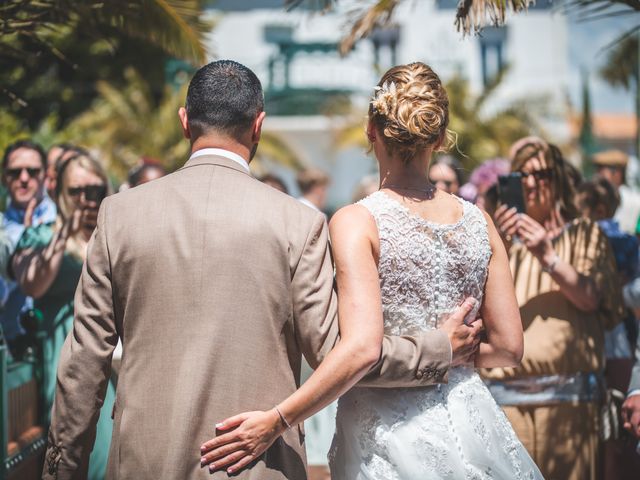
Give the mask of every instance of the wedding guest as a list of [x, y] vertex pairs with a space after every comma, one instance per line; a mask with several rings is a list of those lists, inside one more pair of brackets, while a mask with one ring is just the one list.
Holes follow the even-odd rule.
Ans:
[[[12, 252], [27, 226], [53, 222], [56, 216], [56, 208], [54, 202], [45, 194], [45, 180], [46, 156], [42, 147], [37, 143], [27, 140], [20, 140], [13, 143], [6, 148], [2, 161], [2, 182], [8, 193], [9, 203], [6, 211], [2, 219], [2, 227], [12, 246]], [[0, 286], [5, 295], [1, 295], [5, 300], [0, 320], [6, 338], [10, 341], [24, 333], [20, 321], [21, 316], [32, 308], [32, 301], [26, 297], [14, 282], [0, 278]]]
[[282, 179], [278, 176], [274, 174], [268, 173], [259, 178], [261, 182], [266, 184], [282, 192], [282, 193], [289, 194], [288, 188]]
[[142, 164], [134, 168], [129, 172], [128, 179], [129, 188], [132, 188], [137, 186], [165, 176], [167, 172], [158, 161], [144, 158]]
[[327, 192], [330, 181], [330, 177], [324, 172], [316, 168], [308, 168], [300, 171], [297, 175], [296, 180], [302, 196], [298, 200], [304, 204], [318, 211], [322, 211], [326, 205]]
[[[621, 201], [616, 189], [609, 181], [601, 177], [596, 177], [591, 181], [582, 183], [578, 190], [577, 203], [582, 215], [596, 221], [608, 239], [614, 254], [621, 285], [626, 284], [637, 275], [638, 261], [638, 241], [635, 236], [621, 231], [618, 222], [612, 218]], [[627, 392], [634, 362], [632, 345], [634, 345], [637, 334], [637, 320], [631, 310], [626, 310], [624, 321], [605, 334], [606, 378], [607, 388], [623, 392]], [[635, 448], [624, 438], [611, 438], [604, 444], [605, 454], [605, 479], [618, 480], [631, 479], [640, 469], [640, 458], [635, 453]]]
[[[43, 319], [40, 329], [46, 338], [44, 344], [44, 408], [49, 418], [56, 387], [56, 373], [60, 351], [65, 340], [72, 327], [74, 296], [86, 254], [87, 244], [95, 228], [99, 206], [109, 191], [109, 182], [105, 171], [97, 161], [87, 155], [77, 155], [63, 162], [57, 173], [56, 198], [59, 209], [57, 218], [50, 222], [33, 225], [26, 229], [19, 242], [12, 263], [14, 275], [23, 291], [34, 298], [35, 307], [42, 311]], [[111, 411], [114, 401], [114, 388], [110, 383], [100, 416], [95, 443], [89, 466], [89, 479], [99, 479], [104, 477], [111, 434]]]
[[57, 171], [61, 164], [66, 160], [78, 154], [88, 155], [88, 151], [81, 147], [68, 143], [60, 143], [52, 146], [47, 153], [47, 163], [45, 183], [46, 190], [50, 198], [55, 198]]
[[596, 223], [580, 217], [573, 202], [574, 190], [561, 154], [557, 148], [538, 138], [530, 138], [513, 148], [512, 171], [521, 173], [527, 213], [520, 214], [504, 205], [496, 210], [494, 217], [508, 252], [524, 329], [525, 347], [521, 367], [489, 370], [485, 372], [493, 393], [545, 477], [551, 479], [581, 480], [598, 478], [601, 466], [599, 438], [599, 401], [604, 365], [604, 332], [618, 324], [622, 317], [620, 289], [613, 256], [607, 239]]
[[615, 214], [615, 218], [620, 224], [621, 230], [628, 233], [635, 234], [636, 225], [640, 215], [640, 193], [626, 184], [626, 170], [628, 165], [629, 159], [627, 154], [619, 150], [607, 150], [594, 155], [592, 160], [597, 170], [598, 175], [608, 180], [615, 186], [619, 193], [620, 197], [620, 205]]
[[462, 166], [455, 158], [449, 155], [441, 155], [435, 157], [429, 168], [429, 181], [438, 188], [454, 195], [458, 195], [460, 187], [463, 183]]

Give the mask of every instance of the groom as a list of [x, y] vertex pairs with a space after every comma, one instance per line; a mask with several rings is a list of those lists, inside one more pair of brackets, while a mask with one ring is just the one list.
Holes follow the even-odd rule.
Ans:
[[[249, 409], [269, 409], [298, 388], [301, 354], [315, 367], [338, 340], [333, 272], [324, 216], [250, 176], [248, 165], [257, 148], [264, 116], [261, 83], [250, 69], [231, 61], [217, 61], [200, 68], [190, 83], [185, 107], [179, 111], [181, 125], [192, 146], [192, 155], [180, 171], [104, 200], [75, 298], [75, 323], [62, 351], [44, 472], [44, 478], [85, 479], [97, 421], [111, 369], [111, 356], [120, 337], [124, 346], [113, 415], [114, 425], [107, 479], [156, 479], [227, 478], [223, 471], [212, 475], [200, 467], [200, 445], [210, 438], [215, 421]], [[364, 381], [377, 386], [424, 386], [446, 381], [448, 366], [470, 360], [479, 326], [467, 327], [462, 323], [468, 308], [459, 310], [439, 330], [412, 337], [385, 337], [380, 361]], [[268, 451], [266, 455], [237, 476], [242, 479], [306, 479], [303, 435], [301, 429], [290, 429]]]

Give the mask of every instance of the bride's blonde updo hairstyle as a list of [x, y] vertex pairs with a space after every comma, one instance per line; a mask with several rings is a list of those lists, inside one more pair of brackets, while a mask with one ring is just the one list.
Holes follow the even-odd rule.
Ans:
[[399, 155], [404, 161], [408, 161], [418, 153], [428, 147], [438, 144], [435, 151], [446, 151], [455, 141], [453, 132], [447, 129], [449, 118], [449, 102], [447, 94], [438, 75], [427, 65], [421, 62], [393, 67], [385, 73], [375, 89], [374, 96], [370, 103], [369, 117], [383, 137], [389, 153]]

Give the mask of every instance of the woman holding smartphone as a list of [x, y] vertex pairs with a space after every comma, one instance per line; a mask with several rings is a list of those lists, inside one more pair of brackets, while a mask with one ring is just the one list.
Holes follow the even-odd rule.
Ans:
[[621, 320], [621, 301], [614, 260], [606, 237], [594, 222], [577, 216], [573, 188], [564, 159], [556, 147], [536, 138], [530, 138], [517, 143], [512, 150], [512, 172], [520, 172], [526, 213], [518, 213], [515, 208], [503, 204], [495, 211], [494, 219], [508, 252], [524, 329], [524, 355], [520, 367], [486, 370], [485, 374], [495, 398], [501, 404], [521, 440], [546, 478], [559, 478], [571, 480], [596, 479], [599, 471], [599, 399], [604, 363], [604, 332]]
[[[72, 330], [74, 313], [73, 300], [85, 257], [88, 242], [96, 226], [97, 215], [100, 204], [109, 191], [109, 182], [105, 171], [97, 161], [85, 154], [77, 154], [64, 162], [58, 170], [55, 199], [58, 206], [58, 215], [55, 223], [43, 224], [26, 229], [17, 246], [12, 262], [13, 273], [22, 290], [34, 299], [34, 307], [42, 312], [42, 322], [38, 329], [46, 335], [43, 352], [44, 374], [44, 410], [49, 421], [56, 388], [56, 373], [60, 351], [67, 335]], [[97, 429], [95, 445], [90, 460], [89, 479], [104, 479], [112, 428], [110, 416], [115, 397], [115, 388], [109, 384]]]

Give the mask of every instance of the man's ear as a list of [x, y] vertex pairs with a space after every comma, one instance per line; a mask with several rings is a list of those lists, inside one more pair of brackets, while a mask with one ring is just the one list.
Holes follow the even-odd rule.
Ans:
[[184, 137], [187, 139], [191, 139], [191, 135], [188, 123], [187, 113], [185, 108], [184, 107], [180, 107], [178, 111], [179, 120], [180, 122]]
[[257, 144], [260, 141], [262, 125], [266, 115], [266, 112], [262, 111], [256, 117], [252, 126], [252, 140], [251, 138], [253, 144]]

